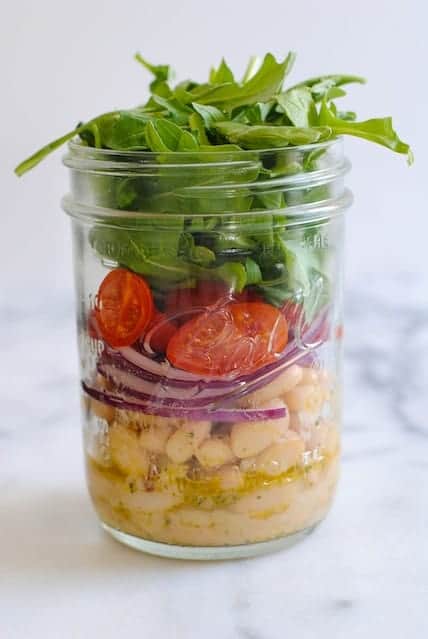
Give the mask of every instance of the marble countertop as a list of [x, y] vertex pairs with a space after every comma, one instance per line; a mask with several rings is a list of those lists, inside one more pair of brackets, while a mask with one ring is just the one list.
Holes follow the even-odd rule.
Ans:
[[422, 637], [428, 635], [428, 315], [426, 281], [397, 274], [348, 289], [345, 374], [346, 400], [342, 477], [335, 504], [328, 518], [308, 539], [288, 550], [261, 558], [228, 562], [200, 563], [160, 559], [137, 553], [111, 540], [98, 526], [85, 490], [81, 449], [75, 345], [71, 293], [55, 299], [24, 300], [18, 295], [3, 309], [1, 339], [4, 377], [1, 386], [0, 462], [1, 508], [0, 539], [0, 635], [8, 639], [54, 639], [135, 637], [227, 639], [340, 638], [382, 638]]

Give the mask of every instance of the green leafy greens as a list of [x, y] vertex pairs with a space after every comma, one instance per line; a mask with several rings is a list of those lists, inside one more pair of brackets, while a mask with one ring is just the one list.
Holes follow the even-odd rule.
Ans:
[[[202, 146], [218, 146], [232, 141], [243, 149], [254, 149], [305, 144], [329, 139], [337, 135], [353, 135], [385, 146], [412, 159], [409, 146], [400, 141], [392, 126], [391, 118], [380, 118], [349, 124], [356, 117], [353, 112], [338, 112], [333, 100], [345, 96], [343, 86], [353, 83], [365, 83], [362, 77], [350, 75], [329, 75], [312, 78], [284, 90], [283, 85], [294, 64], [295, 54], [290, 52], [282, 62], [268, 52], [261, 63], [255, 58], [251, 58], [242, 82], [238, 82], [224, 58], [218, 68], [212, 68], [207, 83], [184, 81], [171, 88], [170, 83], [172, 75], [170, 65], [152, 65], [137, 52], [135, 59], [155, 77], [150, 85], [151, 96], [145, 104], [135, 108], [104, 114], [78, 126], [68, 133], [45, 146], [16, 167], [15, 172], [20, 176], [35, 166], [50, 153], [77, 135], [89, 146], [118, 150], [187, 151], [196, 150]], [[233, 128], [235, 123], [253, 127], [255, 131]], [[170, 124], [180, 127], [182, 134], [173, 133]]]
[[[307, 312], [329, 298], [328, 251], [317, 246], [321, 226], [287, 227], [287, 206], [327, 200], [331, 195], [327, 184], [289, 190], [266, 186], [267, 181], [321, 169], [325, 149], [324, 145], [311, 147], [343, 135], [360, 137], [412, 158], [409, 146], [400, 140], [389, 117], [357, 121], [354, 111], [338, 109], [335, 101], [344, 97], [347, 85], [365, 83], [362, 77], [350, 75], [327, 75], [284, 86], [296, 59], [291, 51], [283, 60], [278, 60], [269, 52], [261, 60], [251, 57], [241, 81], [223, 58], [218, 67], [211, 68], [207, 82], [183, 81], [173, 85], [170, 65], [153, 65], [139, 54], [134, 57], [152, 76], [149, 100], [133, 108], [109, 112], [77, 125], [73, 130], [45, 146], [18, 165], [14, 171], [20, 176], [34, 167], [53, 151], [74, 138], [83, 146], [114, 151], [146, 151], [153, 154], [154, 172], [121, 172], [92, 177], [91, 185], [100, 206], [124, 211], [121, 217], [103, 220], [92, 227], [89, 239], [96, 254], [103, 260], [126, 267], [147, 278], [161, 307], [165, 294], [173, 287], [191, 287], [201, 280], [219, 279], [237, 292], [249, 287], [267, 301], [278, 306], [291, 299], [302, 298]], [[125, 213], [136, 211], [152, 215], [130, 217]], [[314, 302], [313, 291], [321, 291]]]

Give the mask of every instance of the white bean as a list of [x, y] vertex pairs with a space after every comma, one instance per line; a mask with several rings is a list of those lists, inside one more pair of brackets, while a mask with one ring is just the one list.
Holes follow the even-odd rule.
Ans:
[[258, 513], [268, 512], [270, 514], [280, 512], [292, 503], [299, 490], [298, 482], [294, 482], [284, 483], [267, 487], [262, 487], [250, 492], [242, 497], [235, 503], [229, 506], [229, 510], [236, 513], [241, 513], [247, 516], [256, 517]]
[[304, 442], [298, 437], [293, 437], [282, 442], [274, 444], [260, 454], [257, 461], [257, 471], [275, 476], [285, 472], [290, 468], [298, 464], [302, 457], [304, 450]]
[[198, 448], [202, 442], [209, 437], [211, 428], [211, 422], [207, 421], [185, 421], [179, 426], [182, 431], [191, 435], [193, 440], [194, 449]]
[[193, 433], [178, 429], [170, 436], [166, 444], [166, 452], [169, 458], [175, 463], [183, 463], [192, 457], [194, 450], [194, 446]]
[[218, 477], [220, 481], [221, 488], [224, 490], [233, 490], [239, 488], [242, 484], [243, 480], [242, 475], [238, 466], [234, 465], [228, 465], [221, 468], [218, 473]]
[[143, 430], [140, 435], [140, 442], [143, 448], [144, 448], [150, 452], [157, 453], [163, 453], [165, 450], [165, 446], [171, 431], [171, 427], [162, 423], [157, 426], [151, 426]]
[[149, 467], [149, 461], [147, 453], [141, 448], [138, 435], [136, 431], [119, 424], [115, 422], [109, 430], [108, 441], [109, 439], [109, 450], [112, 461], [121, 472], [128, 475], [145, 475]]
[[231, 462], [234, 460], [234, 455], [226, 439], [211, 438], [202, 443], [200, 447], [195, 452], [197, 458], [201, 465], [210, 468], [218, 467]]
[[258, 457], [254, 456], [252, 457], [242, 458], [240, 461], [240, 469], [242, 473], [252, 472], [256, 472], [257, 458]]
[[312, 448], [316, 448], [318, 447], [324, 450], [329, 454], [333, 454], [337, 453], [340, 445], [340, 439], [338, 429], [334, 422], [330, 421], [323, 421], [314, 429], [310, 443]]
[[323, 401], [323, 393], [321, 387], [314, 385], [300, 385], [289, 392], [285, 394], [285, 401], [290, 411], [303, 411], [311, 413], [317, 413], [320, 411]]
[[293, 365], [288, 368], [276, 378], [265, 386], [255, 392], [251, 393], [239, 400], [239, 405], [245, 407], [256, 407], [261, 404], [282, 396], [296, 386], [301, 381], [302, 373], [302, 368], [296, 365]]
[[[234, 424], [231, 431], [231, 444], [233, 452], [238, 457], [243, 458], [255, 456], [286, 433], [289, 423], [289, 417], [288, 413], [285, 417], [277, 419], [254, 422], [242, 422]], [[260, 409], [285, 407], [285, 403], [280, 400], [275, 400], [260, 406]]]
[[302, 385], [311, 384], [317, 384], [319, 380], [319, 372], [315, 369], [311, 367], [303, 367], [301, 368], [302, 374], [301, 383]]
[[319, 370], [319, 381], [324, 384], [331, 385], [333, 382], [333, 375], [326, 369], [324, 368]]
[[317, 414], [302, 411], [298, 412], [290, 412], [290, 429], [299, 435], [305, 442], [309, 442], [312, 436], [312, 433], [315, 426], [316, 421], [318, 418]]
[[109, 423], [113, 421], [115, 416], [115, 408], [111, 406], [97, 400], [91, 397], [90, 402], [90, 409], [93, 414], [100, 418], [105, 420]]
[[136, 492], [127, 496], [123, 500], [125, 506], [132, 510], [136, 509], [148, 512], [157, 512], [169, 509], [181, 502], [181, 496], [164, 491], [160, 492], [156, 491], [149, 491], [137, 490]]

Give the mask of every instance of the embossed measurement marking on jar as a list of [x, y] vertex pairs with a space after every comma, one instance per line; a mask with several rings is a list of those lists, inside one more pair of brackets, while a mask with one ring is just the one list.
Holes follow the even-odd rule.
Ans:
[[303, 238], [301, 244], [302, 248], [313, 249], [329, 249], [329, 243], [328, 236], [323, 233], [318, 232], [314, 234]]

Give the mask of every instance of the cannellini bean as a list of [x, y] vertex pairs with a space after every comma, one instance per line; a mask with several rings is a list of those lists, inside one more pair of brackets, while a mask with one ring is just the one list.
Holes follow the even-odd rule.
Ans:
[[190, 434], [192, 437], [194, 448], [195, 449], [206, 439], [209, 437], [211, 428], [211, 422], [207, 421], [185, 421], [180, 425], [180, 429], [184, 432]]
[[109, 430], [109, 449], [111, 458], [113, 462], [122, 473], [132, 475], [141, 475], [147, 473], [149, 466], [149, 461], [147, 453], [141, 448], [137, 432], [115, 422]]
[[319, 381], [324, 384], [331, 385], [333, 381], [333, 377], [332, 374], [326, 369], [324, 368], [319, 370]]
[[220, 481], [221, 488], [225, 490], [233, 490], [239, 488], [242, 484], [243, 480], [242, 475], [238, 466], [234, 465], [228, 465], [221, 468], [218, 473], [218, 477]]
[[308, 443], [308, 448], [311, 450], [318, 448], [325, 450], [328, 454], [335, 454], [338, 450], [340, 443], [339, 431], [333, 421], [323, 421], [313, 429], [310, 439]]
[[162, 424], [158, 426], [152, 426], [143, 430], [140, 435], [140, 443], [142, 447], [153, 453], [161, 453], [165, 452], [165, 446], [171, 431], [171, 427], [167, 425]]
[[275, 486], [262, 487], [243, 496], [235, 503], [229, 506], [229, 510], [236, 513], [241, 513], [247, 516], [253, 517], [260, 513], [267, 512], [280, 512], [292, 503], [299, 491], [299, 486], [298, 482], [290, 482]]
[[109, 423], [113, 421], [115, 416], [115, 408], [97, 400], [91, 397], [90, 404], [90, 409], [93, 414], [102, 419], [104, 419]]
[[[259, 453], [286, 433], [289, 423], [289, 416], [288, 413], [284, 418], [254, 422], [242, 422], [234, 424], [231, 431], [231, 444], [233, 452], [238, 457], [242, 458], [251, 457]], [[285, 403], [280, 400], [276, 400], [267, 403], [259, 408], [270, 408], [285, 407]]]
[[116, 420], [123, 424], [146, 430], [153, 428], [167, 428], [170, 430], [173, 428], [177, 428], [182, 424], [183, 420], [182, 418], [168, 418], [155, 415], [151, 415], [129, 410], [116, 409]]
[[296, 433], [306, 442], [310, 441], [315, 424], [318, 418], [317, 414], [302, 411], [298, 412], [290, 412], [290, 429]]
[[287, 392], [294, 388], [301, 380], [302, 374], [302, 368], [296, 365], [292, 365], [271, 382], [266, 385], [255, 392], [251, 393], [239, 400], [239, 405], [245, 407], [255, 407], [261, 404], [282, 396]]
[[146, 491], [138, 490], [134, 493], [129, 495], [123, 500], [125, 505], [131, 510], [136, 509], [148, 512], [156, 512], [170, 509], [181, 502], [181, 497], [178, 495], [164, 491], [160, 492], [156, 491]]
[[228, 441], [224, 439], [211, 438], [202, 443], [200, 447], [196, 449], [195, 453], [197, 458], [201, 465], [210, 468], [218, 467], [231, 462], [234, 460], [234, 455]]
[[251, 472], [255, 472], [256, 470], [257, 462], [257, 458], [258, 457], [254, 456], [252, 457], [242, 458], [240, 461], [240, 469], [242, 473]]
[[320, 411], [323, 401], [323, 393], [321, 387], [314, 385], [300, 385], [289, 392], [285, 394], [285, 401], [290, 411], [305, 411], [311, 413], [316, 413]]
[[178, 429], [170, 436], [166, 444], [166, 453], [173, 463], [184, 463], [192, 456], [195, 448], [193, 437], [193, 433]]
[[300, 382], [302, 385], [311, 384], [317, 384], [319, 380], [319, 371], [311, 367], [302, 367], [301, 369], [302, 373], [302, 377]]
[[257, 462], [257, 470], [266, 474], [275, 476], [287, 471], [291, 467], [297, 465], [301, 459], [305, 447], [303, 441], [298, 437], [295, 436], [282, 442], [274, 444], [262, 452], [259, 456]]

